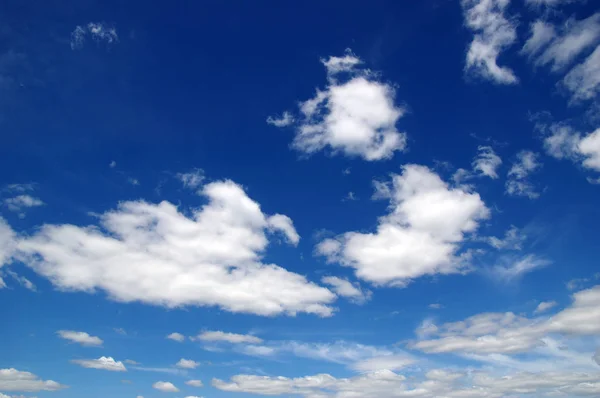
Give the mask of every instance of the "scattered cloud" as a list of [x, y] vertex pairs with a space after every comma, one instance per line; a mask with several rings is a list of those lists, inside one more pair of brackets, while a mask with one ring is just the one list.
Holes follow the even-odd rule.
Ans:
[[494, 151], [492, 147], [488, 146], [479, 146], [478, 149], [479, 153], [473, 161], [472, 166], [474, 171], [480, 175], [489, 177], [493, 179], [498, 179], [497, 168], [502, 164], [502, 160]]
[[512, 196], [523, 196], [532, 199], [537, 199], [540, 195], [535, 186], [530, 182], [529, 177], [530, 175], [540, 169], [542, 165], [539, 161], [539, 155], [531, 151], [522, 150], [516, 155], [516, 159], [508, 173], [506, 184], [506, 193]]
[[175, 385], [170, 382], [159, 381], [153, 384], [153, 388], [163, 392], [179, 392], [179, 390]]
[[21, 286], [31, 291], [36, 292], [37, 288], [34, 283], [25, 277], [17, 274], [16, 272], [7, 269], [6, 274], [8, 275], [14, 280]]
[[110, 168], [115, 168], [117, 164], [116, 161], [115, 162], [114, 160], [110, 162], [109, 165]]
[[127, 359], [123, 361], [124, 363], [132, 365], [139, 365], [140, 363], [136, 361], [129, 359]]
[[544, 146], [546, 151], [549, 155], [559, 159], [568, 159], [580, 164], [585, 168], [595, 171], [600, 171], [600, 128], [588, 134], [584, 135], [576, 131], [571, 127], [565, 124], [557, 123], [549, 126], [538, 126], [544, 134]]
[[175, 366], [180, 368], [189, 369], [193, 369], [197, 368], [200, 364], [197, 362], [193, 360], [181, 358], [176, 364]]
[[594, 52], [586, 58], [584, 62], [576, 66], [566, 75], [562, 81], [562, 86], [572, 93], [572, 100], [573, 102], [588, 100], [595, 98], [600, 91], [600, 67], [598, 66], [600, 63], [600, 46], [597, 46]]
[[326, 257], [328, 261], [354, 268], [357, 277], [377, 285], [404, 286], [413, 279], [424, 275], [447, 274], [465, 271], [467, 267], [464, 260], [464, 256], [458, 253], [465, 234], [476, 231], [480, 221], [489, 217], [490, 213], [478, 194], [458, 188], [451, 188], [435, 173], [427, 167], [416, 165], [404, 165], [402, 175], [392, 175], [392, 183], [378, 183], [386, 188], [379, 187], [378, 191], [389, 195], [390, 204], [388, 214], [379, 218], [376, 233], [347, 232], [334, 238], [325, 239], [317, 245], [316, 253]]
[[202, 184], [205, 179], [205, 175], [202, 169], [196, 168], [186, 173], [179, 173], [175, 176], [183, 183], [184, 187], [192, 189], [196, 189], [200, 188]]
[[185, 340], [185, 336], [184, 335], [180, 333], [174, 332], [165, 337], [171, 340], [179, 342], [183, 342]]
[[202, 387], [203, 385], [202, 381], [200, 380], [189, 380], [185, 382], [185, 384], [194, 387]]
[[198, 340], [208, 342], [226, 342], [234, 344], [247, 343], [257, 344], [262, 343], [263, 340], [260, 338], [252, 335], [231, 333], [220, 331], [204, 331], [191, 339]]
[[118, 334], [123, 335], [127, 335], [127, 332], [122, 328], [114, 328], [113, 330]]
[[176, 375], [186, 376], [187, 374], [187, 370], [183, 369], [179, 369], [170, 367], [153, 367], [137, 366], [133, 366], [131, 369], [139, 371], [148, 372], [163, 373], [167, 374]]
[[17, 212], [21, 212], [28, 208], [43, 206], [45, 203], [38, 198], [26, 194], [22, 194], [14, 197], [4, 199], [4, 203], [10, 211]]
[[285, 127], [290, 125], [294, 123], [295, 120], [293, 116], [290, 112], [286, 111], [280, 116], [269, 116], [266, 120], [267, 123], [276, 127]]
[[433, 303], [428, 305], [428, 308], [433, 309], [442, 309], [444, 306], [442, 304], [438, 303]]
[[110, 371], [123, 372], [127, 371], [127, 370], [123, 363], [119, 361], [115, 361], [112, 357], [105, 357], [103, 356], [97, 359], [91, 359], [71, 360], [71, 362], [79, 365], [86, 368], [105, 370]]
[[394, 104], [396, 93], [394, 87], [377, 79], [377, 75], [361, 67], [362, 60], [349, 51], [342, 57], [331, 57], [321, 60], [327, 71], [328, 85], [324, 90], [317, 90], [315, 97], [300, 103], [300, 115], [297, 123], [296, 134], [292, 147], [308, 155], [329, 147], [335, 153], [341, 153], [348, 156], [357, 156], [369, 161], [374, 161], [391, 158], [395, 152], [406, 149], [407, 135], [397, 130], [396, 123], [405, 114], [405, 109]]
[[343, 201], [354, 201], [358, 200], [358, 198], [354, 192], [351, 191], [347, 193], [347, 194], [343, 199]]
[[128, 178], [128, 183], [134, 186], [139, 186], [140, 184], [139, 180], [135, 178]]
[[511, 0], [460, 0], [464, 13], [465, 25], [475, 33], [467, 53], [465, 71], [500, 84], [514, 84], [519, 82], [512, 69], [498, 65], [498, 58], [502, 51], [513, 45], [517, 39], [516, 28], [516, 23], [512, 22], [505, 15], [505, 11]]
[[503, 263], [492, 268], [492, 275], [501, 281], [510, 282], [519, 278], [525, 274], [546, 266], [550, 263], [548, 260], [530, 254], [521, 258], [516, 259], [510, 256], [500, 259]]
[[22, 371], [12, 368], [6, 368], [4, 369], [0, 369], [0, 390], [5, 391], [33, 392], [46, 391], [59, 391], [68, 387], [52, 380], [44, 381], [34, 374], [29, 372]]
[[71, 34], [71, 41], [70, 45], [72, 50], [80, 50], [84, 45], [87, 37], [90, 37], [98, 43], [103, 42], [109, 45], [119, 40], [116, 29], [102, 22], [91, 22], [84, 26], [77, 26]]
[[85, 346], [102, 346], [103, 340], [96, 336], [92, 336], [85, 332], [68, 330], [60, 330], [56, 332], [61, 338]]
[[544, 302], [540, 302], [534, 311], [535, 314], [537, 314], [545, 312], [549, 310], [557, 305], [557, 302], [555, 301], [548, 301]]
[[240, 186], [231, 181], [219, 181], [204, 185], [201, 192], [209, 201], [202, 208], [192, 210], [191, 218], [184, 215], [172, 204], [166, 201], [156, 204], [139, 201], [122, 202], [117, 209], [100, 215], [100, 227], [81, 227], [67, 224], [42, 226], [34, 235], [20, 239], [18, 243], [19, 259], [39, 274], [48, 278], [58, 288], [74, 291], [92, 292], [102, 290], [108, 293], [109, 298], [122, 302], [144, 302], [173, 308], [187, 305], [218, 306], [228, 311], [266, 315], [308, 313], [329, 317], [334, 310], [328, 305], [337, 298], [330, 290], [309, 281], [304, 277], [273, 264], [263, 264], [260, 259], [269, 242], [265, 232], [280, 234], [293, 245], [300, 239], [288, 217], [277, 214], [270, 216], [264, 214], [257, 203], [250, 199]]
[[322, 282], [323, 284], [331, 286], [333, 291], [339, 296], [344, 297], [357, 304], [363, 304], [368, 301], [371, 297], [371, 292], [367, 290], [365, 291], [362, 290], [359, 284], [356, 283], [354, 284], [349, 281], [348, 280], [333, 276], [322, 277]]
[[504, 237], [500, 238], [492, 236], [477, 238], [480, 240], [499, 250], [522, 250], [523, 244], [527, 238], [527, 236], [515, 226], [511, 226], [506, 232]]

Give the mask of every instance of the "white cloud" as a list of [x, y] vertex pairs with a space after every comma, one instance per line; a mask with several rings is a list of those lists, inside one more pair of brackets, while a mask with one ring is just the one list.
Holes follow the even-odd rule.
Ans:
[[593, 132], [586, 136], [581, 139], [578, 144], [578, 150], [580, 154], [584, 157], [582, 164], [585, 167], [596, 171], [600, 171], [600, 127]]
[[549, 310], [557, 305], [557, 302], [555, 301], [548, 301], [544, 302], [540, 302], [536, 308], [534, 312], [536, 314], [545, 312]]
[[175, 366], [186, 369], [193, 369], [197, 368], [200, 364], [197, 362], [193, 360], [181, 358], [177, 363]]
[[387, 355], [383, 356], [373, 357], [358, 362], [352, 365], [353, 369], [360, 372], [372, 372], [384, 370], [390, 370], [395, 371], [406, 367], [416, 362], [413, 358], [403, 355]]
[[179, 342], [183, 342], [185, 340], [185, 336], [184, 335], [180, 333], [174, 332], [165, 337], [171, 340]]
[[494, 151], [492, 147], [488, 146], [479, 146], [478, 149], [479, 153], [473, 161], [472, 166], [474, 171], [483, 176], [486, 176], [494, 179], [498, 178], [497, 169], [502, 163], [501, 159]]
[[[344, 57], [330, 57], [322, 62], [327, 70], [329, 84], [324, 91], [318, 90], [314, 98], [305, 101], [300, 104], [300, 118], [293, 143], [293, 147], [302, 152], [310, 154], [328, 147], [335, 153], [340, 152], [348, 156], [358, 156], [370, 161], [392, 158], [395, 151], [403, 151], [406, 146], [406, 134], [398, 131], [396, 127], [397, 120], [405, 113], [404, 109], [395, 105], [395, 91], [392, 86], [377, 80], [376, 75], [358, 66], [363, 62], [349, 51]], [[350, 75], [348, 79], [338, 80], [340, 73]]]
[[517, 37], [515, 23], [507, 19], [504, 13], [511, 0], [461, 0], [466, 26], [474, 32], [474, 38], [470, 44], [466, 59], [466, 71], [501, 84], [514, 84], [519, 82], [512, 69], [498, 65], [498, 58], [501, 52], [514, 44]]
[[48, 380], [44, 381], [34, 374], [29, 372], [22, 371], [12, 368], [7, 368], [3, 369], [0, 369], [0, 390], [5, 391], [33, 392], [44, 391], [57, 391], [68, 387], [52, 380]]
[[0, 268], [4, 265], [11, 262], [12, 257], [16, 249], [17, 242], [17, 238], [15, 233], [5, 220], [0, 215]]
[[290, 112], [286, 111], [281, 115], [282, 116], [276, 117], [269, 116], [266, 120], [267, 123], [276, 127], [285, 127], [290, 125], [294, 123], [295, 120], [293, 116]]
[[542, 20], [537, 20], [530, 25], [530, 36], [523, 47], [521, 52], [532, 57], [537, 54], [556, 37], [556, 32], [554, 25]]
[[600, 91], [600, 46], [598, 46], [591, 55], [589, 55], [585, 61], [575, 67], [566, 75], [562, 81], [562, 85], [572, 93], [572, 100], [575, 101], [587, 100], [595, 98]]
[[103, 340], [96, 336], [92, 336], [85, 332], [68, 330], [60, 330], [56, 333], [62, 338], [68, 340], [72, 342], [77, 343], [84, 346], [100, 346], [103, 344]]
[[553, 124], [547, 128], [543, 128], [545, 134], [544, 145], [546, 152], [550, 155], [558, 159], [569, 159], [575, 162], [580, 162], [583, 167], [596, 171], [600, 171], [600, 128], [586, 135], [583, 135], [567, 125], [561, 124]]
[[444, 306], [442, 304], [438, 303], [433, 303], [428, 305], [428, 308], [433, 309], [442, 309]]
[[203, 385], [202, 381], [200, 380], [189, 380], [185, 382], [185, 384], [194, 387], [202, 387]]
[[403, 286], [415, 278], [426, 275], [458, 273], [465, 270], [465, 263], [458, 251], [465, 234], [473, 232], [478, 228], [479, 221], [489, 217], [489, 211], [477, 193], [468, 192], [459, 188], [452, 189], [436, 174], [426, 167], [417, 165], [405, 165], [401, 175], [392, 175], [392, 181], [385, 190], [390, 196], [389, 213], [379, 219], [376, 233], [347, 232], [334, 238], [327, 239], [318, 244], [315, 252], [326, 257], [329, 262], [338, 262], [342, 265], [354, 268], [358, 278], [380, 285]]
[[277, 353], [276, 349], [267, 346], [249, 345], [244, 345], [240, 350], [243, 354], [252, 356], [263, 357], [273, 356]]
[[74, 363], [86, 368], [105, 370], [110, 371], [123, 372], [128, 371], [124, 365], [121, 361], [116, 361], [111, 357], [106, 357], [102, 356], [101, 358], [95, 359], [72, 360], [70, 361]]
[[114, 328], [113, 330], [118, 334], [123, 335], [127, 335], [127, 331], [122, 328]]
[[163, 392], [179, 392], [179, 390], [175, 385], [170, 382], [159, 381], [153, 384], [153, 388]]
[[232, 343], [232, 344], [247, 343], [257, 344], [262, 342], [263, 340], [258, 337], [251, 335], [240, 334], [223, 332], [224, 331], [204, 331], [194, 338], [192, 340], [198, 340], [212, 342], [217, 342], [222, 341]]
[[13, 197], [4, 199], [4, 203], [8, 208], [10, 210], [14, 212], [20, 212], [27, 208], [42, 206], [45, 204], [38, 198], [25, 194], [22, 195], [20, 195]]
[[164, 201], [156, 205], [141, 201], [122, 202], [117, 209], [100, 215], [100, 226], [81, 227], [67, 224], [43, 226], [32, 236], [21, 239], [18, 243], [20, 260], [48, 279], [58, 288], [91, 293], [100, 290], [107, 292], [110, 298], [122, 302], [144, 302], [173, 308], [187, 305], [218, 306], [228, 311], [267, 315], [309, 313], [325, 316], [331, 316], [333, 309], [328, 305], [337, 298], [330, 290], [307, 281], [305, 277], [273, 264], [262, 264], [261, 258], [269, 242], [265, 232], [280, 232], [289, 242], [296, 243], [299, 238], [288, 217], [279, 215], [269, 216], [262, 212], [259, 205], [247, 196], [242, 188], [231, 181], [221, 181], [203, 185], [201, 192], [209, 201], [200, 209], [192, 210], [191, 218], [185, 216], [171, 203]]
[[542, 165], [539, 161], [539, 155], [531, 151], [524, 151], [519, 152], [516, 157], [516, 159], [508, 173], [506, 184], [506, 193], [513, 196], [524, 196], [530, 199], [534, 199], [538, 198], [540, 194], [537, 191], [535, 186], [529, 181], [529, 175], [540, 169]]
[[78, 50], [82, 48], [85, 42], [86, 37], [90, 36], [95, 42], [104, 42], [107, 44], [111, 44], [118, 41], [118, 36], [115, 28], [107, 25], [101, 22], [91, 22], [84, 26], [77, 26], [71, 34], [71, 49]]
[[500, 238], [492, 236], [479, 238], [477, 239], [485, 242], [496, 249], [521, 250], [523, 244], [527, 237], [515, 226], [511, 226], [506, 232], [504, 238]]
[[507, 282], [520, 278], [525, 274], [546, 266], [550, 263], [548, 260], [530, 254], [517, 259], [510, 257], [502, 258], [503, 264], [496, 265], [492, 270], [492, 273], [494, 277]]
[[358, 304], [363, 304], [371, 298], [371, 292], [367, 290], [364, 292], [358, 284], [353, 284], [348, 280], [333, 276], [329, 276], [322, 278], [322, 283], [331, 286], [334, 292], [338, 295], [349, 299], [349, 300]]
[[36, 292], [37, 288], [34, 283], [25, 277], [18, 275], [16, 272], [9, 270], [5, 272], [20, 285], [25, 288], [31, 291]]
[[127, 359], [123, 361], [124, 363], [134, 365], [139, 365], [139, 362], [129, 359]]
[[176, 375], [181, 375], [186, 376], [187, 374], [187, 370], [182, 369], [178, 369], [170, 367], [163, 368], [159, 367], [149, 367], [137, 366], [133, 366], [132, 369], [140, 371], [162, 373]]
[[195, 189], [199, 189], [205, 179], [204, 170], [196, 168], [186, 173], [178, 173], [176, 176], [182, 183], [186, 188]]

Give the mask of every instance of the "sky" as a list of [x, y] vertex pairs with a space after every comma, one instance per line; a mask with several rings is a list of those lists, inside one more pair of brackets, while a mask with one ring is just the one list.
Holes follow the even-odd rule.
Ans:
[[600, 206], [600, 9], [594, 0], [252, 1], [153, 2], [5, 0], [0, 3], [0, 333], [0, 398], [298, 397], [303, 398], [461, 398], [600, 397]]

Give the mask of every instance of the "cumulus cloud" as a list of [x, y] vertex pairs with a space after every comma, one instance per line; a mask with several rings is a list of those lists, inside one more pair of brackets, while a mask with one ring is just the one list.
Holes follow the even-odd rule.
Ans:
[[247, 343], [257, 344], [263, 341], [261, 338], [252, 335], [231, 333], [220, 331], [205, 331], [191, 339], [198, 340], [208, 342], [226, 342], [234, 344]]
[[511, 21], [505, 16], [505, 12], [511, 0], [460, 0], [464, 13], [465, 25], [475, 33], [467, 53], [465, 71], [500, 84], [514, 84], [519, 81], [512, 69], [498, 64], [498, 59], [502, 51], [513, 45], [517, 38], [515, 23]]
[[178, 173], [176, 176], [186, 188], [194, 189], [198, 189], [202, 184], [205, 179], [204, 170], [196, 168], [186, 173]]
[[32, 236], [23, 238], [18, 242], [19, 258], [39, 274], [46, 277], [58, 288], [74, 291], [93, 292], [103, 289], [111, 299], [123, 302], [142, 302], [174, 308], [187, 305], [218, 306], [228, 311], [267, 315], [309, 313], [325, 316], [331, 315], [333, 310], [329, 304], [337, 298], [330, 290], [308, 281], [304, 276], [294, 273], [274, 264], [266, 264], [260, 261], [268, 243], [266, 232], [277, 233], [294, 245], [300, 239], [288, 217], [281, 215], [268, 216], [262, 212], [258, 203], [249, 198], [241, 187], [231, 181], [220, 181], [204, 185], [200, 191], [209, 201], [202, 208], [192, 210], [191, 217], [184, 216], [173, 204], [165, 201], [155, 204], [139, 201], [122, 202], [116, 210], [99, 215], [100, 225], [85, 227], [66, 224], [60, 225], [44, 225]]
[[179, 390], [174, 384], [170, 382], [158, 381], [153, 384], [153, 388], [163, 392], [179, 392]]
[[68, 330], [60, 330], [56, 333], [62, 338], [68, 340], [72, 342], [77, 343], [84, 346], [100, 346], [103, 344], [103, 340], [96, 336], [92, 336], [85, 332]]
[[4, 369], [0, 369], [0, 390], [5, 391], [33, 392], [46, 391], [57, 391], [68, 387], [52, 380], [44, 381], [34, 374], [29, 372], [22, 371], [12, 368], [6, 368]]
[[516, 156], [516, 159], [508, 173], [507, 180], [505, 185], [506, 193], [512, 196], [523, 196], [533, 200], [537, 198], [541, 195], [537, 191], [535, 185], [530, 181], [529, 176], [533, 173], [540, 169], [542, 165], [539, 161], [539, 155], [531, 151], [524, 151], [519, 152]]
[[568, 159], [581, 164], [585, 168], [600, 172], [600, 128], [588, 134], [581, 134], [568, 125], [558, 123], [542, 128], [545, 135], [544, 142], [545, 149], [548, 154], [558, 159]]
[[562, 86], [572, 93], [572, 101], [579, 101], [592, 99], [596, 97], [600, 91], [600, 63], [600, 46], [598, 46], [591, 55], [588, 56], [585, 61], [575, 67], [566, 75], [562, 81]]
[[334, 238], [326, 239], [319, 243], [316, 249], [317, 254], [325, 256], [329, 262], [337, 262], [342, 265], [354, 268], [357, 277], [378, 285], [404, 286], [413, 279], [424, 275], [447, 274], [465, 271], [466, 266], [463, 256], [458, 253], [465, 234], [473, 232], [477, 229], [480, 221], [489, 217], [489, 211], [477, 193], [467, 191], [460, 188], [452, 188], [435, 173], [426, 167], [417, 165], [405, 165], [401, 175], [392, 175], [392, 181], [386, 185], [385, 191], [390, 200], [389, 213], [379, 219], [377, 229], [375, 233], [347, 232]]
[[43, 206], [45, 203], [38, 198], [26, 194], [22, 194], [14, 197], [4, 199], [4, 203], [10, 211], [16, 212], [20, 212], [28, 208]]
[[180, 333], [175, 332], [166, 336], [166, 338], [171, 340], [179, 342], [183, 342], [185, 340], [185, 336], [184, 335]]
[[91, 22], [84, 26], [77, 26], [71, 34], [71, 49], [78, 50], [83, 47], [87, 37], [91, 37], [96, 43], [103, 42], [109, 45], [118, 41], [118, 37], [116, 29], [102, 22]]
[[371, 298], [371, 292], [367, 290], [363, 291], [360, 286], [361, 285], [351, 283], [351, 282], [345, 279], [333, 276], [330, 276], [322, 278], [322, 283], [331, 286], [334, 292], [339, 296], [345, 297], [351, 301], [358, 304], [363, 304]]
[[[343, 57], [331, 57], [321, 60], [327, 71], [328, 84], [324, 90], [317, 90], [315, 97], [300, 103], [300, 114], [297, 122], [296, 133], [292, 146], [303, 153], [311, 154], [329, 147], [334, 153], [341, 153], [348, 156], [357, 156], [369, 161], [373, 161], [392, 158], [394, 152], [404, 150], [406, 146], [406, 134], [398, 131], [396, 124], [406, 111], [395, 104], [395, 90], [393, 86], [379, 80], [376, 74], [361, 67], [363, 61], [349, 51]], [[292, 124], [292, 116], [282, 119], [271, 119], [271, 123]]]
[[181, 358], [176, 364], [175, 366], [180, 368], [189, 369], [193, 369], [197, 368], [200, 364], [197, 362], [193, 360]]
[[557, 302], [555, 301], [547, 301], [543, 302], [540, 302], [536, 308], [534, 312], [536, 314], [545, 312], [549, 310], [557, 305]]
[[200, 380], [189, 380], [185, 382], [185, 384], [194, 387], [202, 387], [203, 385], [202, 381]]
[[502, 160], [494, 151], [492, 147], [488, 146], [479, 146], [478, 149], [479, 153], [473, 161], [472, 166], [474, 171], [480, 175], [489, 177], [493, 179], [498, 179], [497, 168], [502, 164]]
[[121, 361], [116, 361], [111, 357], [105, 357], [103, 356], [97, 359], [85, 359], [71, 360], [71, 362], [79, 365], [86, 368], [103, 370], [119, 372], [123, 372], [128, 371], [124, 365]]
[[285, 127], [290, 125], [294, 123], [295, 120], [293, 116], [290, 112], [286, 111], [280, 116], [275, 116], [277, 117], [269, 116], [266, 120], [267, 123], [276, 127]]

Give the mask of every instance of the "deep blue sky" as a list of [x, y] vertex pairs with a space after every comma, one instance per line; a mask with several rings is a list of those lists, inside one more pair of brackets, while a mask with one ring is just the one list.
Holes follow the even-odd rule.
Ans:
[[[434, 338], [417, 330], [422, 325], [441, 325], [484, 313], [514, 313], [533, 323], [553, 322], [574, 304], [569, 295], [598, 283], [599, 186], [593, 183], [600, 169], [585, 161], [600, 156], [600, 144], [590, 140], [598, 126], [598, 86], [590, 76], [592, 96], [580, 101], [561, 81], [573, 70], [586, 62], [600, 41], [600, 26], [595, 1], [560, 2], [551, 7], [521, 0], [491, 0], [490, 19], [504, 17], [503, 27], [482, 34], [491, 43], [500, 29], [512, 29], [515, 37], [501, 48], [496, 62], [518, 75], [518, 83], [505, 84], [468, 65], [467, 53], [478, 30], [469, 26], [468, 9], [478, 1], [232, 1], [130, 2], [87, 1], [3, 1], [0, 7], [0, 218], [15, 235], [0, 235], [1, 312], [6, 325], [0, 329], [0, 369], [16, 368], [70, 387], [56, 391], [11, 386], [0, 378], [0, 393], [44, 397], [151, 397], [168, 394], [151, 388], [159, 380], [170, 381], [182, 390], [170, 396], [226, 397], [234, 393], [211, 378], [226, 380], [237, 374], [296, 377], [327, 373], [335, 377], [356, 377], [367, 369], [356, 364], [375, 358], [409, 356], [415, 361], [407, 369], [379, 366], [368, 370], [386, 369], [421, 380], [428, 369], [480, 369], [494, 376], [524, 371], [587, 371], [593, 384], [600, 380], [592, 357], [598, 346], [600, 315], [589, 313], [592, 332], [574, 332], [552, 326], [532, 339], [552, 338], [586, 361], [562, 362], [534, 344], [516, 351], [464, 349], [433, 353], [410, 343]], [[333, 316], [285, 311], [264, 316], [253, 311], [234, 311], [221, 301], [207, 303], [183, 299], [168, 305], [132, 293], [130, 302], [115, 297], [102, 279], [67, 286], [40, 269], [62, 269], [42, 249], [25, 247], [43, 234], [42, 225], [98, 228], [105, 237], [128, 241], [102, 225], [97, 217], [128, 201], [169, 202], [188, 218], [209, 201], [204, 187], [219, 186], [233, 180], [265, 215], [288, 215], [301, 239], [295, 246], [285, 231], [263, 224], [257, 233], [266, 233], [270, 244], [257, 251], [261, 264], [275, 264], [325, 288], [324, 276], [340, 277], [363, 290], [361, 301], [328, 287], [336, 296]], [[374, 182], [408, 175], [411, 165], [422, 165], [445, 184], [445, 191], [480, 200], [487, 216], [470, 215], [477, 228], [459, 228], [459, 239], [438, 238], [452, 246], [452, 262], [462, 254], [465, 267], [444, 273], [439, 267], [411, 274], [404, 286], [376, 282], [353, 270], [370, 265], [350, 254], [349, 232], [374, 237], [382, 218], [403, 201], [372, 200]], [[309, 154], [293, 145], [300, 130], [311, 122], [297, 106], [315, 95], [317, 89], [327, 92], [361, 78], [395, 91], [391, 104], [405, 113], [391, 125], [408, 138], [405, 147], [375, 161], [329, 144]], [[534, 21], [543, 21], [556, 30], [548, 49], [578, 29], [589, 31], [590, 44], [576, 49], [565, 67], [554, 71], [541, 54], [521, 52]], [[164, 338], [174, 331], [189, 336], [216, 330], [261, 337], [261, 344], [194, 341], [177, 342]], [[531, 194], [516, 194], [507, 189], [523, 152], [532, 153], [538, 164], [523, 178]], [[140, 362], [121, 372], [85, 368], [71, 361], [103, 357]], [[437, 226], [458, 215], [459, 208], [436, 207], [417, 195], [415, 203]], [[325, 61], [346, 55], [362, 62], [338, 80], [328, 80]], [[503, 162], [494, 166], [495, 177], [479, 174], [473, 163], [486, 147]], [[102, 347], [88, 347], [56, 335], [61, 330], [84, 332], [103, 339]], [[568, 127], [575, 146], [558, 153], [547, 144], [560, 128]], [[319, 244], [329, 237], [348, 251], [336, 258], [319, 255]], [[494, 247], [489, 237], [503, 238], [512, 226], [520, 244]], [[201, 363], [184, 373], [167, 373], [181, 357]], [[296, 121], [280, 129], [265, 122], [288, 111]], [[201, 169], [202, 182], [189, 190], [180, 176]], [[519, 365], [502, 360], [474, 358], [478, 355], [512, 355]], [[412, 268], [393, 251], [388, 267]], [[86, 37], [81, 46], [73, 46], [73, 34], [80, 26]], [[247, 345], [270, 347], [270, 354], [249, 354]], [[570, 397], [580, 381], [555, 386]], [[98, 266], [92, 257], [74, 262], [83, 270]], [[532, 313], [541, 302], [558, 302], [549, 312]], [[205, 388], [185, 386], [186, 379], [202, 379]], [[168, 236], [174, 258], [185, 251]], [[379, 392], [358, 389], [358, 397], [384, 396]], [[400, 228], [415, 224], [410, 207]], [[97, 250], [87, 240], [73, 251]], [[119, 278], [127, 279], [129, 261], [124, 261]], [[336, 359], [337, 352], [353, 351], [352, 358]], [[233, 223], [247, 216], [232, 208]], [[459, 168], [469, 174], [465, 180], [453, 178]], [[365, 241], [355, 245], [373, 259]], [[433, 254], [425, 246], [416, 263]], [[438, 237], [440, 229], [426, 226], [426, 233]], [[163, 369], [159, 372], [135, 370], [134, 366]], [[94, 34], [88, 23], [96, 23], [102, 34]], [[237, 241], [227, 253], [242, 252]], [[292, 389], [282, 394], [310, 396]], [[416, 186], [427, 177], [418, 170]], [[592, 152], [582, 149], [587, 136]], [[22, 202], [24, 196], [44, 203]], [[491, 337], [503, 331], [482, 331]], [[273, 280], [273, 289], [286, 289]], [[479, 385], [468, 378], [464, 386]]]

